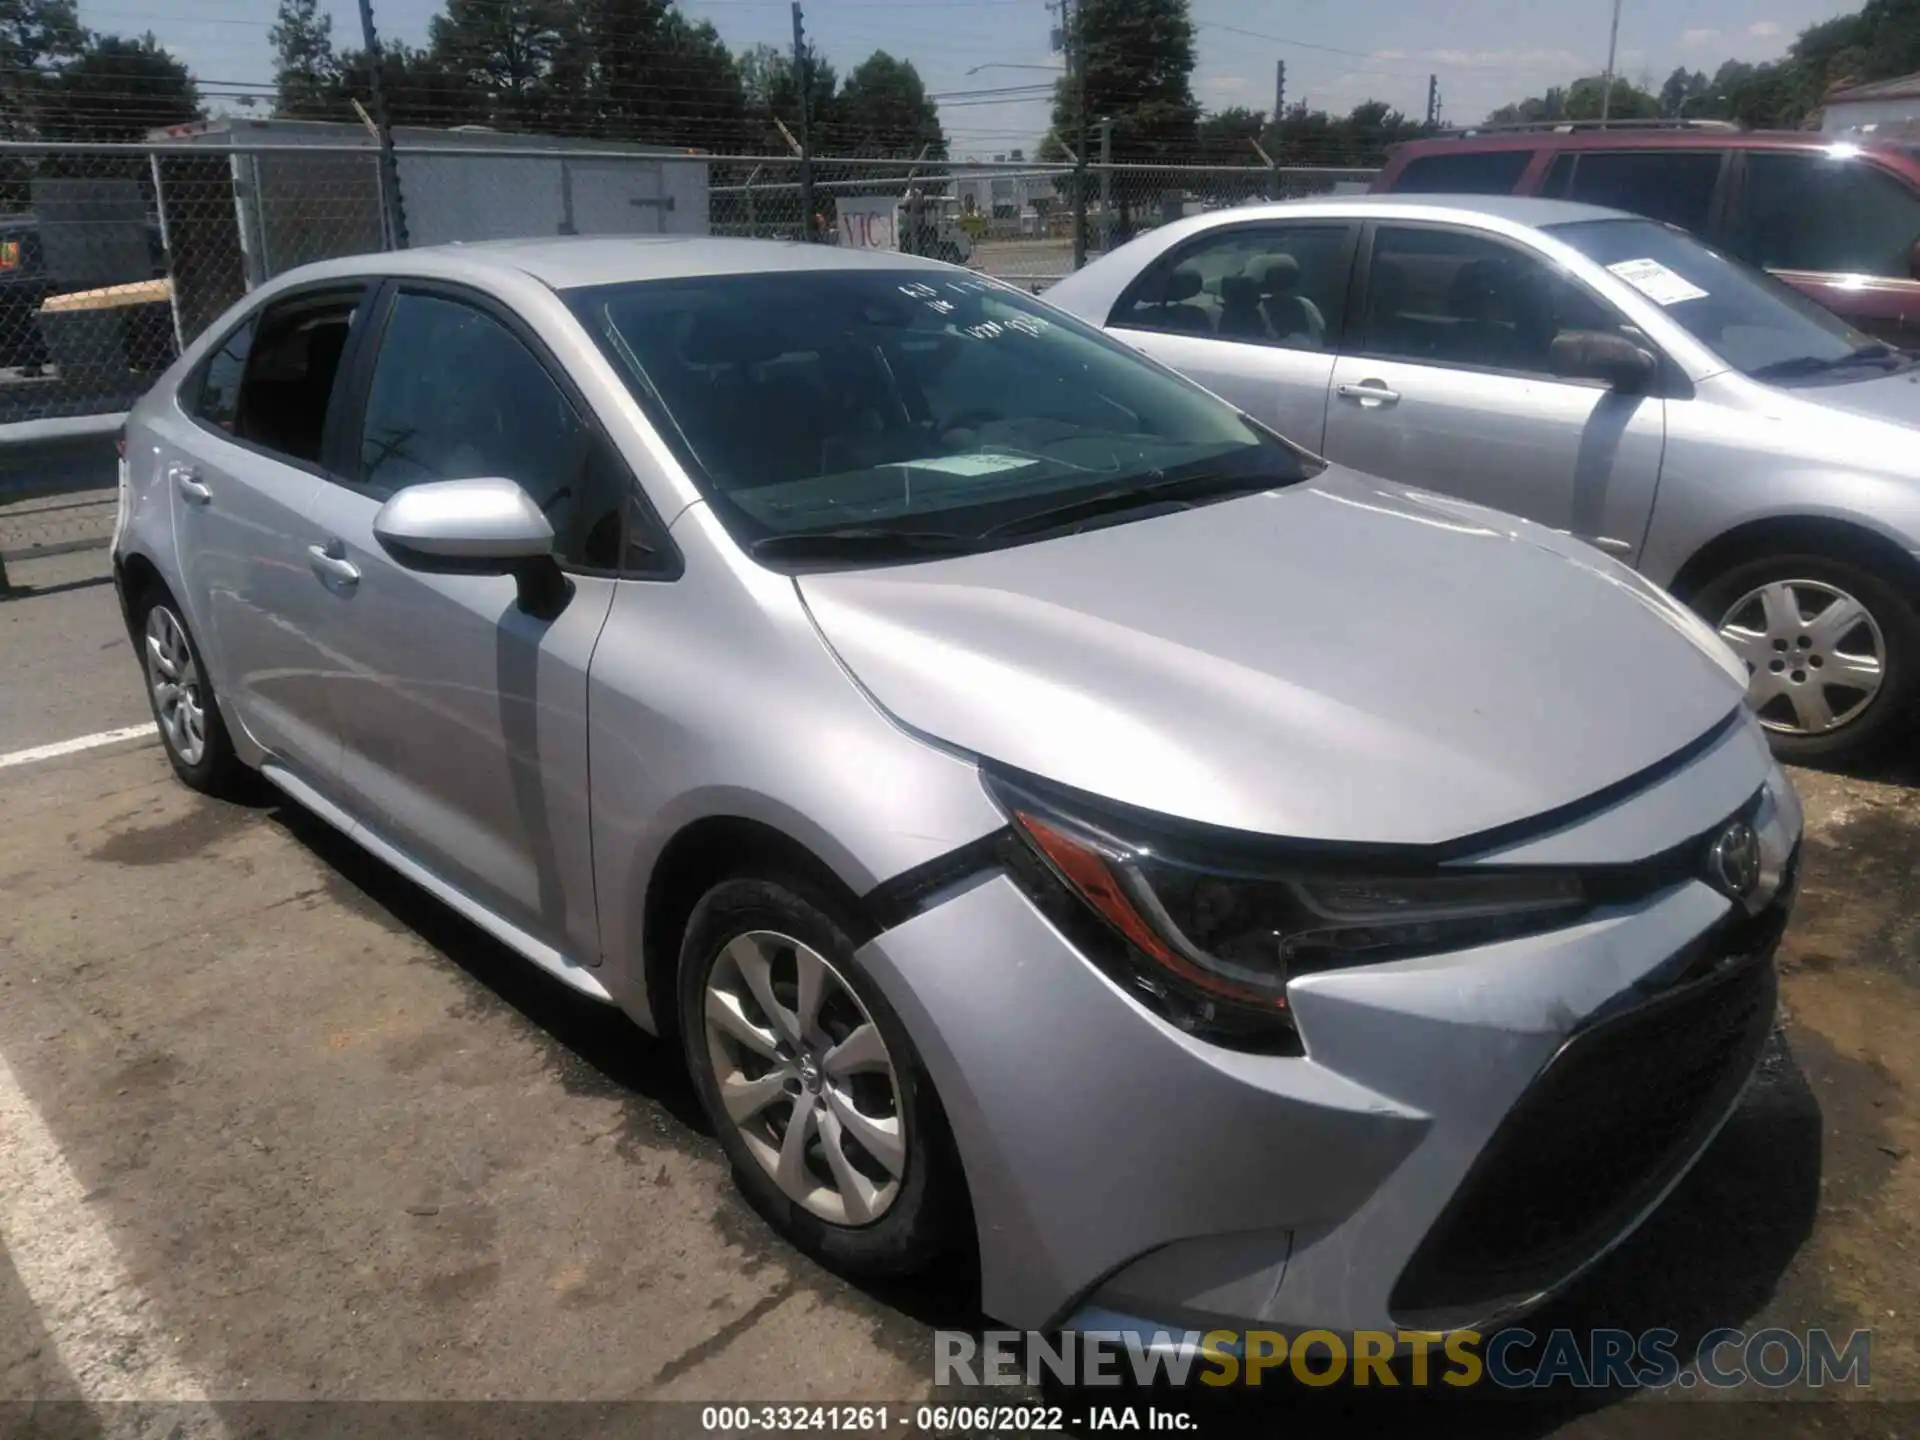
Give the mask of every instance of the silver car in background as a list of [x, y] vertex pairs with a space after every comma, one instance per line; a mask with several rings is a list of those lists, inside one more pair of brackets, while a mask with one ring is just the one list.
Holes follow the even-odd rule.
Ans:
[[1328, 467], [1173, 373], [1026, 295], [931, 260], [755, 242], [568, 240], [420, 250], [309, 266], [262, 288], [195, 343], [130, 417], [115, 572], [170, 759], [186, 783], [213, 790], [257, 773], [550, 974], [680, 1046], [720, 1142], [751, 1202], [797, 1245], [855, 1274], [911, 1272], [955, 1244], [977, 1249], [984, 1310], [1016, 1327], [1082, 1321], [1447, 1328], [1526, 1308], [1596, 1260], [1677, 1182], [1733, 1107], [1767, 1037], [1801, 828], [1799, 804], [1743, 703], [1744, 672], [1706, 626], [1614, 560], [1534, 524]]
[[[1679, 230], [1613, 211], [1541, 198], [1357, 197], [1245, 207], [1168, 224], [1055, 285], [1046, 298], [1205, 384], [1253, 417], [1343, 466], [1498, 507], [1583, 539], [1624, 560], [1696, 608], [1748, 665], [1751, 701], [1783, 757], [1839, 762], [1912, 735], [1920, 654], [1920, 360], [1864, 336], [1780, 281], [1714, 252]], [[1591, 665], [1583, 635], [1569, 635], [1563, 667]]]

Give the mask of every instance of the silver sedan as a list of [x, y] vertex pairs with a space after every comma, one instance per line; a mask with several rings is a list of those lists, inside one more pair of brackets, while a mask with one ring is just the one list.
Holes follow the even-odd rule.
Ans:
[[[1030, 296], [936, 262], [792, 244], [568, 240], [470, 246], [328, 262], [264, 286], [196, 341], [130, 417], [115, 571], [171, 762], [187, 784], [214, 790], [255, 773], [564, 983], [677, 1044], [745, 1194], [793, 1241], [849, 1272], [905, 1273], [955, 1245], [978, 1253], [984, 1309], [1022, 1328], [1090, 1314], [1156, 1323], [1442, 1329], [1527, 1307], [1595, 1261], [1678, 1180], [1732, 1109], [1767, 1037], [1801, 826], [1798, 802], [1742, 702], [1745, 672], [1705, 625], [1614, 560], [1526, 521], [1327, 466], [1180, 377]], [[1575, 628], [1590, 666], [1560, 663]]]
[[[1156, 229], [1053, 287], [1046, 298], [1214, 389], [1248, 414], [1344, 466], [1497, 507], [1578, 537], [1631, 564], [1704, 615], [1748, 666], [1750, 700], [1782, 756], [1844, 761], [1911, 734], [1920, 665], [1920, 360], [1870, 339], [1781, 283], [1659, 223], [1558, 200], [1476, 197], [1363, 197], [1244, 207]], [[1592, 663], [1582, 643], [1569, 642], [1565, 666]]]

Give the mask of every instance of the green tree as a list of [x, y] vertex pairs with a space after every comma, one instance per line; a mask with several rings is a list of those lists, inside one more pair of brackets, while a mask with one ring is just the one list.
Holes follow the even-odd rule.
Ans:
[[79, 57], [62, 67], [46, 89], [39, 128], [44, 139], [64, 141], [117, 142], [143, 139], [148, 130], [195, 120], [201, 115], [198, 91], [186, 67], [148, 33], [132, 40], [112, 35], [95, 37]]
[[832, 126], [822, 147], [841, 154], [869, 157], [914, 157], [925, 149], [929, 158], [944, 159], [947, 153], [946, 140], [935, 105], [913, 63], [877, 50], [849, 74], [835, 99]]
[[1698, 114], [1697, 104], [1710, 94], [1708, 77], [1703, 72], [1680, 66], [1672, 72], [1662, 86], [1657, 98], [1660, 116], [1671, 118], [1682, 115], [1684, 109], [1691, 108]]
[[611, 137], [716, 149], [734, 148], [744, 139], [745, 97], [737, 64], [711, 23], [691, 21], [663, 0], [578, 0], [575, 22], [564, 48], [555, 58], [550, 88], [568, 97], [565, 117], [578, 127]]
[[[798, 139], [799, 131], [799, 89], [791, 56], [786, 52], [765, 44], [748, 47], [737, 61], [755, 147], [783, 156], [790, 152], [774, 121], [778, 118]], [[833, 66], [809, 45], [807, 49], [807, 99], [810, 125], [821, 135], [831, 134], [837, 119], [838, 78]], [[816, 137], [814, 149], [824, 148]]]
[[1201, 163], [1229, 166], [1245, 166], [1259, 163], [1254, 145], [1268, 128], [1266, 112], [1235, 106], [1204, 117], [1197, 124], [1197, 153]]
[[[1084, 58], [1087, 119], [1106, 117], [1113, 121], [1112, 152], [1115, 161], [1178, 161], [1191, 155], [1200, 111], [1190, 86], [1194, 63], [1194, 30], [1188, 0], [1084, 0], [1074, 7], [1068, 38], [1069, 47], [1080, 46]], [[1079, 89], [1070, 75], [1057, 82], [1053, 118], [1054, 134], [1075, 145], [1080, 128]]]
[[[1579, 121], [1600, 119], [1606, 88], [1604, 76], [1588, 76], [1576, 80], [1566, 87], [1551, 87], [1541, 96], [1528, 98], [1496, 109], [1486, 117], [1489, 124], [1548, 123], [1563, 120]], [[1661, 113], [1661, 99], [1620, 76], [1614, 78], [1607, 118], [1618, 120], [1657, 118]]]
[[429, 52], [433, 60], [472, 87], [482, 100], [489, 121], [506, 128], [533, 129], [556, 123], [577, 98], [556, 90], [552, 82], [556, 60], [576, 43], [577, 10], [566, 0], [447, 0], [446, 10], [432, 19], [429, 28]]
[[73, 0], [0, 0], [0, 134], [8, 138], [33, 138], [39, 106], [47, 86], [58, 67], [83, 54], [88, 37], [77, 16]]
[[340, 83], [339, 62], [332, 40], [332, 15], [319, 10], [318, 0], [281, 0], [275, 22], [268, 33], [276, 55], [276, 96], [274, 114], [291, 118], [319, 118], [330, 114], [337, 108]]
[[[443, 128], [468, 124], [486, 124], [492, 119], [487, 95], [473, 87], [468, 76], [451, 68], [432, 52], [394, 41], [381, 42], [381, 89], [392, 125]], [[353, 122], [357, 119], [348, 98], [358, 99], [364, 107], [371, 108], [371, 68], [364, 50], [349, 50], [339, 56], [336, 78], [320, 117]]]

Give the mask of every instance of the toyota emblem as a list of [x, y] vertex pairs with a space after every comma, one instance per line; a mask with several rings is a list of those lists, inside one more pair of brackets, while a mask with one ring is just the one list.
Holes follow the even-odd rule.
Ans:
[[1744, 821], [1735, 821], [1727, 826], [1714, 841], [1709, 854], [1710, 873], [1716, 884], [1734, 898], [1745, 898], [1756, 888], [1761, 876], [1761, 856], [1758, 838], [1752, 826]]

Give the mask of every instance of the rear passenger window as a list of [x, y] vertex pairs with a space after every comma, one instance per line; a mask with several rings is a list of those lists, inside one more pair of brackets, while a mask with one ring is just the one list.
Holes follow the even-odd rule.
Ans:
[[197, 392], [189, 404], [190, 412], [206, 423], [232, 434], [237, 419], [241, 387], [254, 329], [254, 322], [249, 320], [237, 329], [207, 361], [201, 371]]
[[1567, 199], [1626, 211], [1699, 233], [1708, 229], [1717, 181], [1722, 168], [1722, 153], [1711, 151], [1594, 151], [1579, 152], [1562, 195]]
[[1920, 197], [1902, 181], [1860, 160], [1825, 154], [1759, 153], [1748, 155], [1744, 196], [1731, 228], [1730, 247], [1745, 260], [1768, 269], [1868, 275], [1904, 279], [1911, 277], [1909, 253], [1920, 235]]
[[1287, 226], [1243, 226], [1222, 230], [1176, 253], [1150, 270], [1117, 307], [1109, 323], [1133, 329], [1200, 335], [1218, 339], [1296, 349], [1325, 350], [1338, 333], [1348, 279], [1350, 227], [1341, 223]]
[[232, 428], [236, 437], [290, 459], [313, 464], [320, 462], [326, 418], [340, 361], [361, 291], [343, 295], [298, 296], [270, 305], [255, 323]]
[[1534, 155], [1530, 149], [1486, 152], [1438, 153], [1419, 156], [1409, 161], [1390, 188], [1396, 193], [1442, 194], [1446, 193], [1509, 194], [1517, 186]]

